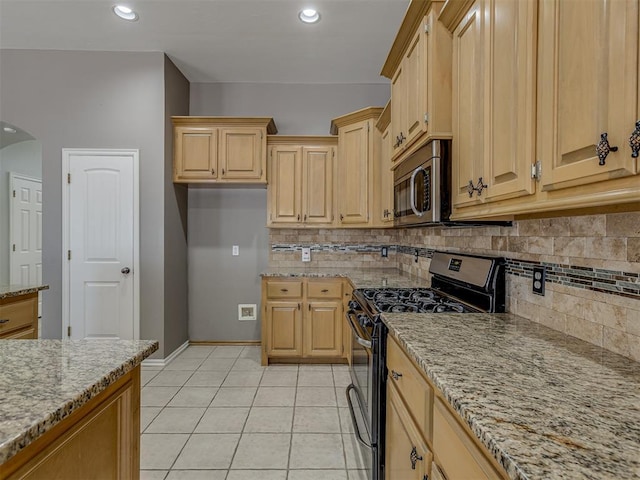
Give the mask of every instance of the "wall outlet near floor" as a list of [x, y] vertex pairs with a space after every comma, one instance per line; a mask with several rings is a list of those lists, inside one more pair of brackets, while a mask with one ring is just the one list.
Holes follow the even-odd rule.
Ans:
[[388, 257], [388, 248], [387, 246], [383, 246], [381, 249], [381, 257], [386, 258]]
[[311, 252], [310, 247], [303, 247], [302, 250], [302, 262], [310, 262], [311, 260]]
[[242, 321], [253, 320], [257, 320], [256, 313], [256, 304], [238, 304], [238, 320]]
[[237, 245], [233, 245], [232, 248], [232, 256], [239, 256], [239, 246]]
[[546, 270], [544, 266], [540, 266], [535, 268], [534, 266], [533, 270], [532, 293], [543, 296], [545, 295]]

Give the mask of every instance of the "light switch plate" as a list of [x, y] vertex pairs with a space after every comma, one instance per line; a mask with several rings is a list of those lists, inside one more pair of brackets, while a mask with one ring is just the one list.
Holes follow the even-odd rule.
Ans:
[[535, 268], [534, 266], [533, 270], [532, 293], [543, 296], [545, 295], [546, 270], [544, 266], [540, 266]]
[[233, 245], [232, 248], [232, 256], [239, 256], [239, 246], [237, 245]]
[[302, 262], [310, 262], [311, 260], [310, 247], [303, 247], [302, 250]]

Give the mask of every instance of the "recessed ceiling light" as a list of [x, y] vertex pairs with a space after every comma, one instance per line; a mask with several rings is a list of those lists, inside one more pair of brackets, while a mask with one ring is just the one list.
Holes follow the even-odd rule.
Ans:
[[314, 9], [308, 8], [303, 10], [299, 12], [299, 18], [302, 22], [311, 24], [318, 22], [320, 18], [320, 14]]
[[17, 130], [13, 128], [4, 126], [6, 127], [3, 127], [4, 132], [10, 133], [13, 134], [17, 132]]
[[114, 13], [119, 17], [125, 20], [132, 21], [137, 21], [139, 17], [137, 13], [130, 8], [126, 6], [122, 5], [114, 5], [113, 8]]

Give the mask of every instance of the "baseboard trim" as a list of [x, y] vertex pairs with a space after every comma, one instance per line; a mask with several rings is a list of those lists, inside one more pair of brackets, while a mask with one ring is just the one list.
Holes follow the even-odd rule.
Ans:
[[163, 359], [150, 359], [150, 358], [143, 360], [142, 365], [144, 367], [163, 368], [170, 364], [173, 360], [189, 346], [190, 342], [186, 341], [175, 350], [167, 357]]
[[255, 341], [190, 341], [189, 344], [196, 346], [257, 346], [261, 345], [260, 339]]

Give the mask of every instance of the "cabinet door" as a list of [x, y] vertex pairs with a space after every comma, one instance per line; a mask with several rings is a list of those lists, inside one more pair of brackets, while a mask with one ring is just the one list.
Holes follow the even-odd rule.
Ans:
[[432, 455], [420, 434], [419, 429], [412, 420], [410, 415], [392, 384], [388, 382], [387, 393], [385, 460], [386, 480], [422, 480], [430, 474], [428, 469], [432, 461]]
[[473, 192], [473, 198], [469, 194], [467, 189], [470, 180], [475, 185], [482, 175], [484, 144], [484, 68], [483, 55], [484, 21], [481, 9], [482, 5], [481, 0], [476, 0], [454, 32], [453, 37], [453, 127], [454, 141], [452, 145], [453, 185], [453, 204], [457, 207], [479, 203], [481, 199]]
[[298, 357], [302, 355], [302, 337], [301, 302], [277, 301], [268, 301], [266, 305], [267, 355], [271, 357]]
[[370, 183], [369, 148], [369, 137], [371, 125], [369, 121], [363, 121], [341, 128], [339, 134], [338, 193], [338, 209], [341, 224], [345, 225], [369, 223], [369, 187]]
[[342, 346], [342, 301], [336, 301], [328, 302], [320, 301], [310, 301], [307, 306], [306, 317], [304, 324], [304, 356], [311, 357], [336, 357], [343, 355]]
[[[638, 12], [639, 4], [637, 0], [605, 0], [575, 1], [545, 0], [540, 3], [539, 27], [539, 144], [543, 190], [555, 190], [572, 186], [592, 183], [637, 173], [637, 163], [630, 155], [628, 144], [629, 136], [638, 118]], [[606, 132], [611, 146], [618, 146], [619, 150], [608, 155], [604, 165], [600, 165], [595, 146]]]
[[220, 158], [221, 178], [228, 180], [253, 180], [257, 182], [267, 182], [263, 171], [266, 158], [266, 142], [262, 128], [225, 128], [220, 130]]
[[406, 131], [404, 134], [406, 138], [403, 142], [402, 147], [406, 148], [426, 129], [425, 116], [426, 110], [425, 105], [425, 101], [427, 90], [426, 79], [423, 74], [423, 67], [425, 47], [424, 44], [427, 40], [424, 30], [424, 24], [421, 23], [409, 46], [403, 62], [405, 75], [404, 87], [406, 91], [405, 98], [406, 99], [404, 127]]
[[324, 147], [302, 147], [303, 174], [302, 189], [302, 198], [303, 222], [307, 224], [331, 224], [333, 220], [333, 177], [335, 153], [334, 147], [328, 146]]
[[210, 127], [185, 127], [179, 126], [174, 128], [174, 181], [178, 182], [182, 180], [209, 180], [218, 178], [217, 163], [217, 151], [218, 129]]
[[[485, 103], [485, 131], [483, 183], [490, 186], [481, 194], [489, 200], [529, 195], [535, 192], [535, 180], [531, 178], [531, 165], [535, 163], [535, 122], [536, 34], [537, 0], [481, 0], [484, 4], [484, 16], [486, 23], [486, 34], [484, 39], [485, 83], [487, 93], [476, 101]], [[477, 181], [477, 175], [472, 177]]]
[[286, 224], [297, 223], [301, 222], [302, 208], [301, 202], [302, 196], [302, 148], [297, 146], [273, 146], [270, 153], [270, 172], [268, 189], [269, 201], [269, 224]]
[[381, 199], [379, 212], [375, 213], [380, 215], [380, 221], [384, 224], [393, 223], [394, 217], [393, 213], [394, 211], [393, 171], [391, 169], [392, 144], [391, 143], [391, 125], [381, 134], [381, 149], [380, 162], [381, 180], [380, 193]]
[[405, 126], [406, 118], [407, 99], [405, 82], [404, 63], [401, 63], [391, 81], [391, 96], [392, 100], [391, 107], [391, 134], [392, 156], [399, 155], [403, 148], [403, 144], [397, 140], [406, 136], [406, 130]]

